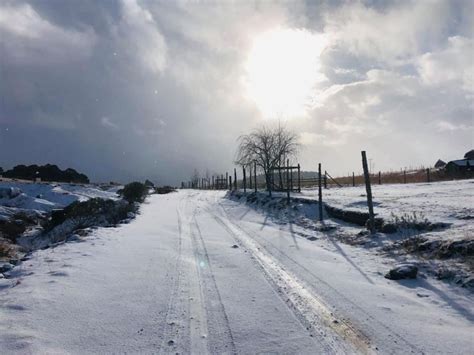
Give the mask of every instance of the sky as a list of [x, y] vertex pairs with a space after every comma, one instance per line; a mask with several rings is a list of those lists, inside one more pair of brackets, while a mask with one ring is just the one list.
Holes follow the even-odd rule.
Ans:
[[264, 125], [283, 125], [298, 134], [301, 147], [297, 160], [304, 170], [316, 170], [318, 162], [333, 176], [361, 171], [360, 150], [366, 150], [374, 171], [433, 165], [439, 157], [445, 161], [460, 158], [474, 146], [474, 27], [473, 23], [474, 1], [289, 1], [285, 2], [243, 1], [45, 0], [1, 0], [0, 5], [0, 166], [6, 169], [18, 164], [56, 164], [63, 168], [71, 167], [85, 173], [94, 181], [126, 181], [150, 179], [160, 184], [177, 184], [190, 178], [194, 170], [222, 173], [233, 169], [238, 137]]

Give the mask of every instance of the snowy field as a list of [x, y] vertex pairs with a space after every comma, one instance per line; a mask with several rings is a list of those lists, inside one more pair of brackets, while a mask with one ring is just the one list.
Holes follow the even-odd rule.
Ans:
[[[11, 279], [1, 281], [0, 298], [0, 348], [3, 353], [102, 353], [228, 353], [255, 354], [259, 353], [304, 354], [376, 353], [385, 354], [470, 354], [474, 346], [474, 312], [472, 294], [463, 289], [421, 275], [415, 280], [390, 281], [383, 277], [394, 262], [364, 249], [340, 243], [323, 232], [280, 221], [247, 205], [226, 198], [224, 192], [184, 190], [166, 195], [152, 195], [142, 207], [140, 215], [130, 223], [116, 228], [98, 229], [80, 242], [69, 243], [37, 252], [15, 269]], [[391, 200], [388, 194], [383, 201], [378, 190], [374, 189], [379, 206]], [[338, 191], [333, 190], [326, 197], [336, 199]], [[361, 199], [354, 188], [354, 197]]]
[[[427, 219], [432, 222], [440, 222], [452, 224], [449, 230], [449, 237], [464, 237], [469, 235], [474, 238], [474, 180], [463, 180], [431, 183], [372, 185], [374, 210], [377, 215], [389, 221], [396, 217], [416, 214], [419, 219]], [[355, 187], [333, 188], [323, 190], [323, 198], [329, 205], [345, 209], [368, 212], [365, 186], [357, 186]], [[303, 190], [301, 195], [306, 198], [317, 198], [317, 190]]]
[[[48, 212], [53, 209], [62, 208], [70, 204], [75, 201], [84, 201], [95, 197], [109, 199], [118, 199], [117, 190], [121, 187], [115, 187], [104, 190], [97, 186], [89, 185], [58, 183], [36, 183], [8, 181], [0, 181], [0, 192], [3, 191], [3, 195], [0, 193], [0, 218], [5, 218], [11, 216], [20, 211], [32, 213], [39, 213]], [[13, 196], [6, 196], [6, 189], [10, 189], [13, 193]]]
[[[289, 208], [286, 203], [286, 193], [273, 193], [274, 198], [270, 200], [262, 190], [255, 199], [254, 193], [243, 194], [242, 190], [232, 195], [232, 199], [244, 203], [276, 220], [317, 230], [326, 227], [327, 234], [340, 241], [359, 246], [390, 257], [402, 262], [415, 262], [433, 277], [465, 287], [473, 289], [474, 285], [473, 265], [474, 235], [474, 180], [466, 180], [430, 183], [372, 185], [375, 216], [393, 227], [391, 231], [367, 235], [365, 229], [354, 224], [345, 222], [331, 214], [324, 212], [324, 226], [319, 224], [317, 207], [318, 193], [317, 189], [305, 189], [300, 193], [291, 193], [292, 201]], [[345, 212], [368, 213], [365, 186], [332, 188], [322, 190], [324, 203]], [[314, 203], [302, 203], [306, 200]]]

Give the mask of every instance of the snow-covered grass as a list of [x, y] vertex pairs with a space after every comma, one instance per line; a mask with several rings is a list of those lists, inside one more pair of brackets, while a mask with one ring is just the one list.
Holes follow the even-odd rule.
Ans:
[[[293, 199], [290, 206], [286, 206], [286, 193], [273, 193], [274, 199], [270, 201], [264, 192], [259, 193], [257, 197], [250, 193], [245, 196], [240, 191], [233, 195], [276, 221], [295, 223], [306, 228], [317, 230], [326, 229], [328, 234], [339, 240], [371, 249], [403, 260], [417, 256], [426, 265], [430, 264], [433, 274], [440, 278], [446, 278], [470, 287], [474, 286], [473, 275], [474, 262], [473, 258], [474, 240], [474, 180], [462, 180], [458, 181], [412, 184], [372, 185], [374, 208], [377, 215], [387, 223], [392, 223], [399, 229], [393, 234], [379, 233], [371, 236], [364, 232], [364, 228], [325, 215], [325, 223], [324, 227], [318, 223], [317, 202], [319, 192], [315, 189], [303, 189], [301, 193], [292, 194]], [[345, 211], [368, 212], [365, 186], [323, 189], [323, 201], [328, 205]]]
[[[432, 222], [450, 223], [454, 227], [466, 230], [472, 234], [474, 230], [472, 220], [474, 220], [474, 179], [453, 181], [429, 183], [372, 185], [372, 190], [375, 214], [387, 220], [391, 220], [395, 216], [401, 217], [406, 214], [412, 215], [416, 213], [420, 218], [426, 218]], [[354, 187], [334, 188], [323, 190], [323, 198], [329, 205], [346, 209], [360, 211], [367, 211], [367, 204], [365, 186], [358, 186]], [[317, 190], [303, 190], [301, 195], [307, 198], [317, 198]]]
[[[29, 239], [40, 238], [43, 230], [42, 226], [46, 223], [49, 213], [55, 209], [61, 209], [76, 201], [83, 202], [94, 198], [115, 200], [119, 199], [117, 191], [121, 186], [112, 186], [102, 187], [95, 185], [90, 185], [59, 183], [38, 183], [8, 180], [0, 182], [0, 258], [7, 259], [18, 257], [19, 248], [17, 244], [21, 244], [24, 250], [29, 250], [33, 247]], [[47, 245], [52, 239], [45, 238], [36, 245], [41, 246]], [[75, 224], [68, 223], [74, 227]], [[98, 216], [90, 216], [93, 218]]]
[[[106, 190], [101, 189], [100, 186], [75, 184], [57, 183], [34, 183], [7, 181], [0, 181], [0, 188], [15, 188], [20, 189], [21, 194], [13, 198], [0, 198], [0, 208], [4, 207], [15, 208], [25, 210], [34, 210], [44, 212], [48, 212], [53, 209], [65, 207], [75, 201], [84, 201], [91, 198], [118, 199], [117, 190], [117, 185]], [[0, 215], [3, 211], [0, 209]]]

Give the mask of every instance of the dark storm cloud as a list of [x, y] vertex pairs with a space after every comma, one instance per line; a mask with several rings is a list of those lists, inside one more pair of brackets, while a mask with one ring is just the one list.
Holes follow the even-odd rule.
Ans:
[[[424, 139], [450, 157], [469, 143], [472, 127], [472, 23], [466, 14], [471, 4], [457, 1], [452, 7], [445, 4], [374, 2], [359, 3], [335, 2], [293, 2], [289, 3], [241, 2], [232, 4], [142, 1], [50, 1], [3, 1], [0, 5], [0, 166], [7, 167], [20, 163], [54, 163], [82, 170], [96, 180], [151, 178], [167, 183], [176, 183], [187, 178], [195, 167], [219, 171], [231, 168], [236, 138], [262, 122], [262, 116], [257, 107], [246, 98], [242, 85], [243, 65], [255, 34], [277, 27], [306, 28], [326, 35], [330, 43], [321, 56], [321, 70], [327, 78], [315, 91], [317, 106], [311, 110], [306, 118], [287, 123], [302, 133], [306, 147], [300, 158], [310, 168], [315, 154], [325, 152], [327, 159], [350, 167], [352, 160], [345, 160], [343, 152], [358, 150], [360, 136], [369, 134], [371, 147], [379, 146], [390, 129], [393, 145], [400, 144], [410, 125], [425, 127]], [[405, 164], [403, 156], [414, 147], [398, 148], [399, 164]], [[432, 152], [421, 149], [417, 159], [431, 159]], [[394, 155], [395, 148], [385, 147], [381, 152]], [[456, 68], [450, 68], [451, 61], [456, 61]]]

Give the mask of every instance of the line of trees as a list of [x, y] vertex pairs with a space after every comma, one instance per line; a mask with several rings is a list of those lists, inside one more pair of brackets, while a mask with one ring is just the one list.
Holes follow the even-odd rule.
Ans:
[[35, 165], [28, 165], [30, 166], [22, 165], [18, 165], [13, 168], [2, 173], [3, 177], [29, 180], [33, 180], [36, 178], [40, 178], [44, 181], [66, 182], [81, 183], [89, 183], [89, 178], [84, 174], [77, 172], [75, 169], [69, 168], [62, 170], [56, 165], [48, 164], [41, 166]]

